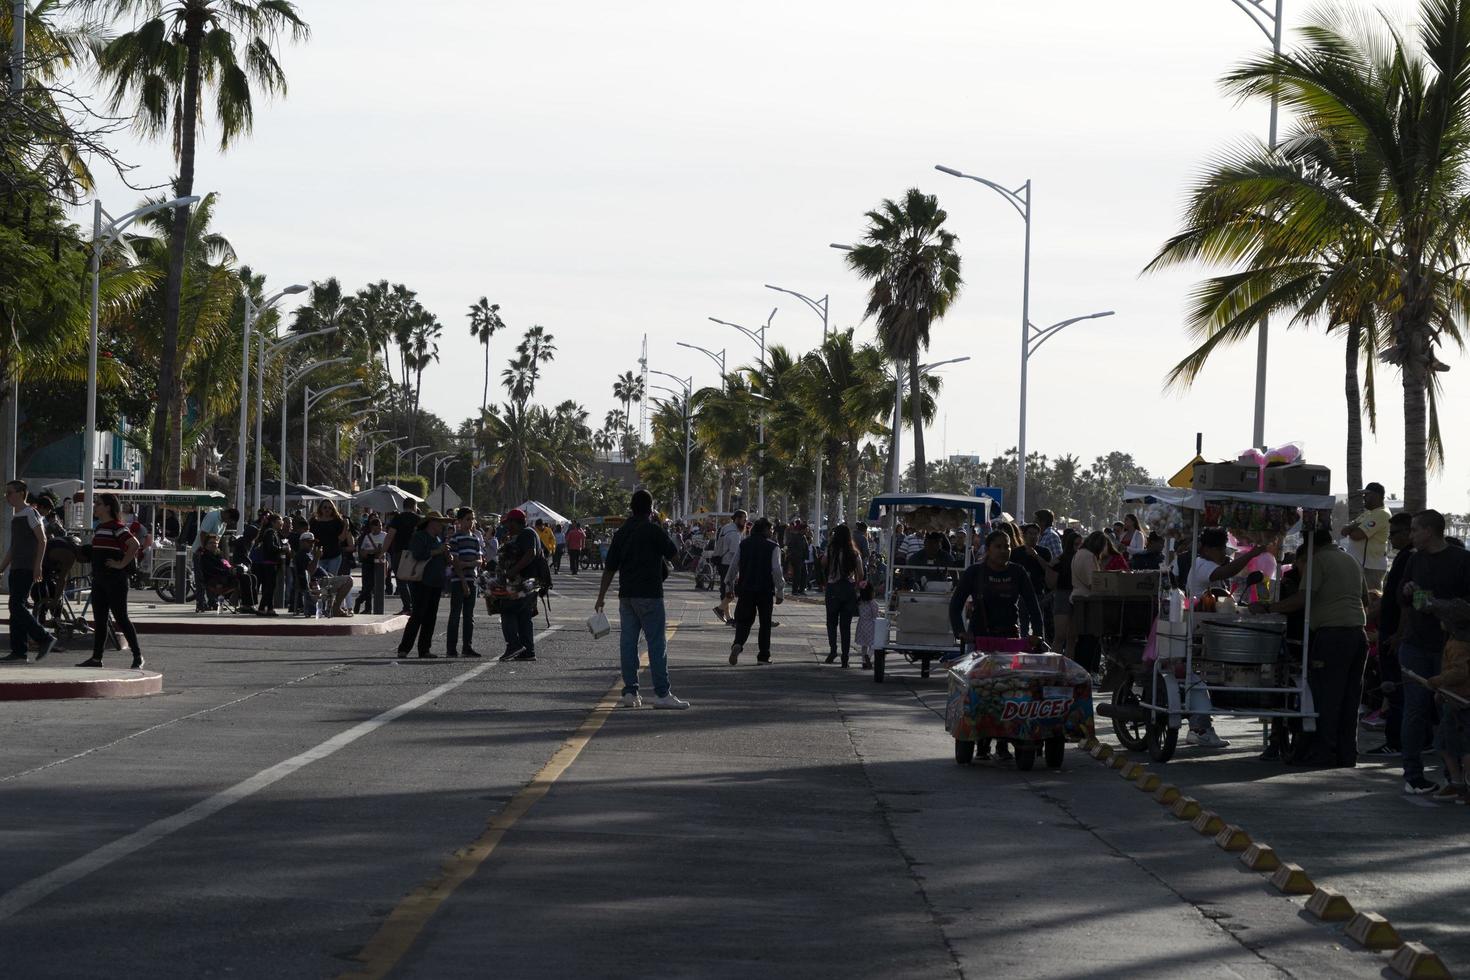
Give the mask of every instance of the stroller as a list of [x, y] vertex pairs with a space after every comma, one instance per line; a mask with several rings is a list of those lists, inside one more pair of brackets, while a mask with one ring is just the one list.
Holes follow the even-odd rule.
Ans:
[[[34, 594], [38, 622], [45, 628], [51, 630], [66, 644], [76, 634], [91, 635], [93, 629], [87, 618], [91, 598], [90, 577], [79, 571], [83, 548], [75, 538], [54, 538], [48, 541], [43, 562], [43, 577]], [[108, 639], [115, 649], [122, 650], [122, 644], [109, 619]]]

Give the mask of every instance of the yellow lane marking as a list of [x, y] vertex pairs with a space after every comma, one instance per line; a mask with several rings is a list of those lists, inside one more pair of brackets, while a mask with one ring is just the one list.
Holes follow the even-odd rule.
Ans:
[[[621, 678], [612, 685], [574, 733], [558, 749], [537, 774], [492, 817], [483, 833], [472, 844], [453, 853], [441, 868], [439, 874], [410, 893], [394, 908], [372, 939], [353, 957], [363, 966], [340, 975], [337, 980], [381, 980], [393, 970], [413, 946], [432, 917], [463, 883], [471, 878], [497, 847], [508, 831], [549, 792], [552, 786], [573, 764], [621, 701]], [[680, 624], [676, 622], [667, 627], [665, 640], [672, 640]], [[648, 667], [647, 651], [640, 655], [640, 667]]]

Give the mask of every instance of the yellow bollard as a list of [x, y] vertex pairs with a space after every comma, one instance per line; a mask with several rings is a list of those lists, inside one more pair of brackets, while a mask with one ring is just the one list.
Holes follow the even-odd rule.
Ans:
[[1137, 780], [1137, 787], [1141, 792], [1152, 793], [1158, 789], [1161, 783], [1160, 777], [1156, 774], [1144, 772], [1140, 774]]
[[1172, 805], [1182, 797], [1177, 787], [1171, 784], [1165, 784], [1157, 787], [1154, 798], [1158, 803], [1165, 805]]
[[1223, 820], [1216, 813], [1201, 810], [1195, 818], [1192, 824], [1192, 829], [1201, 834], [1213, 837], [1219, 834], [1225, 827]]
[[1363, 912], [1354, 916], [1346, 930], [1347, 935], [1360, 945], [1368, 949], [1377, 951], [1399, 948], [1402, 942], [1396, 930], [1383, 916], [1373, 912]]
[[1180, 796], [1176, 798], [1171, 807], [1171, 814], [1180, 820], [1195, 820], [1201, 812], [1201, 807], [1198, 801], [1189, 797]]
[[1390, 968], [1397, 974], [1410, 980], [1450, 980], [1451, 975], [1438, 956], [1431, 950], [1419, 942], [1408, 942], [1399, 948], [1390, 961]]
[[1356, 914], [1349, 900], [1339, 892], [1327, 886], [1319, 886], [1305, 905], [1307, 912], [1323, 922], [1338, 922], [1350, 920]]
[[1289, 895], [1311, 895], [1315, 893], [1316, 886], [1301, 866], [1293, 863], [1283, 863], [1274, 872], [1271, 879], [1271, 883], [1277, 890]]
[[1235, 825], [1227, 825], [1216, 834], [1215, 839], [1216, 845], [1227, 852], [1234, 853], [1245, 851], [1252, 843], [1249, 834], [1241, 828]]
[[1270, 845], [1257, 842], [1252, 842], [1241, 855], [1240, 861], [1245, 866], [1253, 871], [1268, 872], [1274, 872], [1282, 865], [1273, 849]]

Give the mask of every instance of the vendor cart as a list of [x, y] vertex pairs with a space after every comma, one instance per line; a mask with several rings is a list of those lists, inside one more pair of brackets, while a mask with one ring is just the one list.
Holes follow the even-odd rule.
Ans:
[[[887, 653], [893, 652], [919, 664], [922, 677], [929, 677], [932, 660], [958, 659], [963, 650], [955, 637], [949, 618], [949, 605], [959, 573], [973, 561], [971, 542], [974, 529], [989, 518], [994, 503], [989, 497], [939, 493], [929, 494], [884, 493], [872, 499], [868, 521], [877, 522], [887, 511], [888, 528], [884, 531], [886, 562], [884, 598], [886, 615], [874, 623], [873, 675], [876, 683], [884, 682]], [[922, 531], [965, 531], [965, 547], [961, 565], [942, 566], [902, 564], [899, 559], [893, 525], [895, 520]], [[903, 573], [902, 588], [895, 590], [895, 573]]]
[[[1306, 600], [1299, 658], [1290, 654], [1285, 617], [1252, 614], [1232, 608], [1214, 609], [1211, 603], [1185, 601], [1176, 613], [1163, 601], [1153, 628], [1153, 658], [1133, 676], [1125, 695], [1098, 712], [1142, 729], [1144, 747], [1155, 761], [1166, 762], [1173, 756], [1184, 719], [1194, 714], [1258, 718], [1264, 725], [1283, 720], [1288, 740], [1315, 730], [1317, 714], [1308, 682], [1313, 567], [1309, 550], [1301, 578]], [[1164, 487], [1128, 487], [1123, 498], [1127, 502], [1171, 505], [1187, 516], [1191, 542], [1197, 541], [1200, 526], [1219, 526], [1240, 537], [1279, 536], [1299, 523], [1308, 533], [1330, 518], [1333, 498], [1327, 495], [1180, 489]]]
[[1057, 653], [972, 653], [948, 670], [948, 694], [945, 716], [946, 731], [954, 738], [956, 763], [964, 765], [972, 761], [978, 739], [1005, 739], [1011, 741], [1017, 767], [1024, 771], [1032, 769], [1038, 752], [1042, 752], [1047, 766], [1055, 770], [1062, 765], [1066, 741], [1082, 741], [1094, 735], [1091, 676], [1085, 668]]
[[[1099, 690], [1112, 693], [1111, 705], [1137, 705], [1140, 700], [1139, 688], [1146, 679], [1150, 667], [1144, 661], [1145, 651], [1160, 609], [1160, 572], [1118, 572], [1106, 574], [1127, 584], [1116, 591], [1105, 591], [1072, 598], [1072, 614], [1078, 638], [1079, 649], [1085, 644], [1092, 644], [1098, 660], [1092, 661], [1073, 651], [1072, 656], [1082, 663], [1100, 662], [1095, 683]], [[1145, 723], [1141, 720], [1128, 720], [1114, 715], [1111, 720], [1119, 742], [1130, 751], [1145, 751]]]

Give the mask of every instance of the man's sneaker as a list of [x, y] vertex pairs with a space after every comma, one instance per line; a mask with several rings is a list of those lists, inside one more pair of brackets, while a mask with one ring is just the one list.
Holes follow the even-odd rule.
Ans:
[[100, 668], [105, 665], [101, 657], [93, 657], [76, 664], [77, 667], [92, 668]]
[[737, 665], [739, 656], [743, 649], [742, 644], [736, 643], [732, 643], [728, 661], [730, 665]]
[[1464, 784], [1447, 783], [1440, 787], [1430, 795], [1430, 799], [1442, 802], [1451, 802], [1461, 797], [1465, 794], [1465, 788]]
[[654, 708], [665, 709], [673, 709], [680, 710], [689, 708], [690, 704], [674, 695], [671, 692], [654, 700]]
[[499, 657], [499, 661], [503, 662], [513, 660], [519, 657], [524, 651], [524, 647], [518, 647], [508, 650]]
[[1404, 785], [1404, 792], [1411, 795], [1425, 795], [1437, 792], [1440, 788], [1440, 784], [1427, 780], [1422, 775], [1411, 779], [1406, 779]]
[[1190, 731], [1186, 740], [1188, 745], [1195, 745], [1208, 748], [1221, 748], [1228, 747], [1230, 743], [1219, 736], [1212, 727], [1202, 732]]
[[466, 658], [473, 658], [477, 659], [481, 658], [482, 655], [470, 648], [466, 647], [463, 652], [462, 656]]
[[22, 652], [20, 653], [12, 653], [0, 659], [0, 663], [26, 663], [30, 661], [26, 653]]
[[634, 708], [641, 707], [643, 703], [641, 696], [635, 692], [627, 692], [622, 695], [621, 702], [622, 707], [629, 708]]
[[518, 662], [535, 662], [537, 659], [536, 652], [522, 649], [513, 659]]
[[1385, 744], [1372, 749], [1359, 753], [1366, 758], [1399, 758], [1402, 754], [1401, 750], [1393, 748]]
[[42, 640], [35, 659], [39, 662], [52, 652], [59, 642], [59, 638], [53, 634]]
[[757, 664], [771, 664], [771, 656], [768, 654], [758, 654], [756, 660]]

